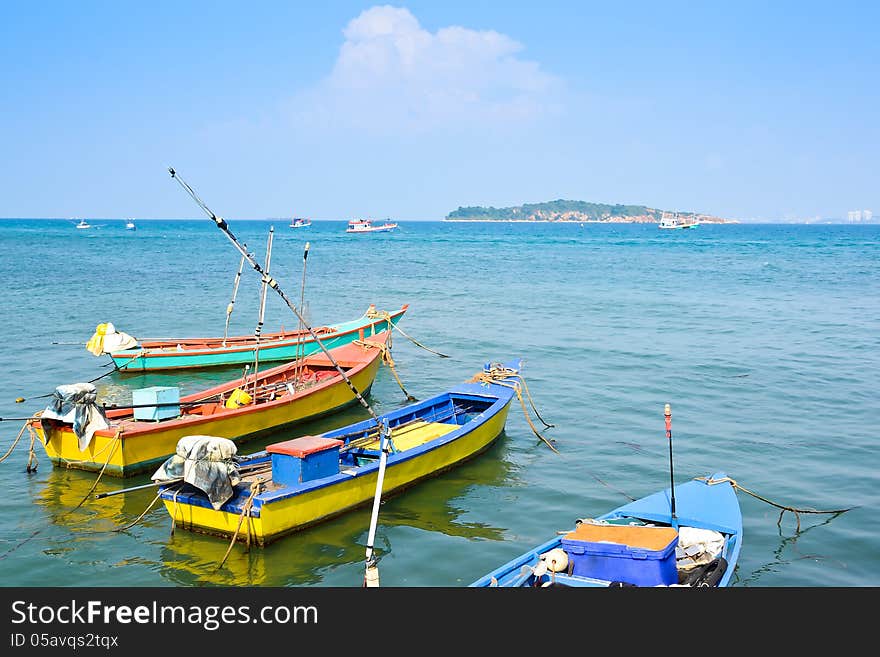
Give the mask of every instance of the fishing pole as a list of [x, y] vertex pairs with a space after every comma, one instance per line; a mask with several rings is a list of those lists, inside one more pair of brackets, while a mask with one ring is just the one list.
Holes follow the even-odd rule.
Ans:
[[152, 482], [145, 484], [113, 491], [100, 493], [94, 495], [94, 499], [102, 499], [108, 497], [143, 489], [154, 487], [161, 485], [168, 485], [181, 482], [185, 479], [182, 477], [172, 479], [159, 482]]
[[228, 329], [230, 318], [234, 305], [245, 260], [244, 256], [242, 256], [238, 270], [234, 280], [233, 290], [230, 302], [227, 307], [226, 312], [226, 317], [224, 333], [223, 345], [225, 348], [228, 335]]
[[176, 172], [173, 168], [169, 167], [168, 171], [171, 175], [204, 211], [215, 224], [226, 236], [234, 246], [247, 260], [253, 269], [264, 279], [266, 284], [276, 292], [293, 312], [346, 382], [359, 402], [378, 423], [379, 419], [375, 412], [365, 400], [311, 326], [305, 320], [297, 307], [290, 300], [280, 287], [277, 281], [268, 276], [252, 254], [246, 250], [231, 231], [226, 220], [214, 214], [197, 195], [194, 191]]
[[[255, 336], [256, 342], [254, 354], [254, 398], [257, 394], [257, 373], [259, 365], [259, 361], [260, 339], [262, 327], [264, 323], [265, 304], [267, 289], [267, 284], [264, 276], [261, 293], [258, 323], [255, 329]], [[267, 244], [266, 263], [265, 270], [266, 276], [268, 276], [270, 267], [272, 247], [274, 232], [274, 226], [270, 226], [270, 229]]]
[[375, 537], [376, 525], [386, 462], [387, 439], [390, 435], [390, 429], [379, 417], [368, 403], [362, 396], [311, 326], [306, 322], [298, 308], [293, 304], [274, 279], [268, 276], [250, 253], [244, 248], [231, 231], [226, 221], [212, 212], [185, 181], [178, 176], [173, 168], [168, 167], [169, 173], [214, 222], [242, 255], [246, 258], [253, 269], [259, 273], [266, 284], [276, 292], [293, 312], [346, 382], [358, 401], [362, 405], [381, 428], [380, 451], [380, 463], [366, 554], [366, 570], [364, 582], [367, 586], [367, 580], [378, 582], [378, 571], [375, 560], [373, 543]]

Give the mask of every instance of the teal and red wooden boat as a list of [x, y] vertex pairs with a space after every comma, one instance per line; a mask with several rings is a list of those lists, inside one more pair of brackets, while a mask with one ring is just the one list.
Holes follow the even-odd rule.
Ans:
[[577, 520], [572, 531], [560, 534], [517, 557], [476, 580], [470, 587], [552, 587], [683, 586], [708, 587], [728, 587], [740, 553], [743, 532], [741, 512], [733, 481], [720, 471], [709, 476], [700, 477], [674, 487], [674, 496], [668, 488], [622, 506], [594, 519]]
[[[230, 366], [255, 362], [257, 355], [260, 363], [294, 360], [320, 351], [320, 346], [308, 330], [293, 330], [262, 334], [258, 340], [254, 335], [227, 337], [144, 340], [129, 348], [114, 350], [101, 349], [100, 344], [120, 344], [115, 335], [100, 335], [103, 327], [109, 326], [115, 331], [111, 324], [101, 324], [87, 347], [97, 355], [108, 353], [118, 371], [135, 372]], [[326, 326], [313, 327], [313, 331], [328, 350], [390, 330], [409, 308], [407, 303], [394, 312], [377, 311], [372, 304], [360, 319]]]

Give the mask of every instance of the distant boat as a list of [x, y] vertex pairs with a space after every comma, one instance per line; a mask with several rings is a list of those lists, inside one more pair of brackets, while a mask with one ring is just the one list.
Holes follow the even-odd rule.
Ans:
[[91, 226], [85, 219], [81, 219], [79, 223], [76, 226], [76, 228], [81, 229], [86, 229], [91, 228]]
[[398, 224], [388, 221], [380, 225], [374, 225], [372, 221], [373, 220], [366, 219], [362, 220], [353, 220], [348, 222], [347, 233], [361, 233], [384, 232], [388, 232], [392, 231], [398, 227]]
[[670, 213], [664, 212], [659, 223], [659, 228], [664, 229], [684, 229], [693, 228], [699, 226], [699, 222], [696, 218], [696, 215], [692, 215], [687, 217], [682, 217], [678, 212]]
[[289, 227], [294, 228], [308, 227], [311, 226], [311, 221], [307, 219], [303, 218], [294, 218], [289, 225]]
[[126, 230], [136, 230], [136, 226], [133, 220], [128, 220], [125, 226]]

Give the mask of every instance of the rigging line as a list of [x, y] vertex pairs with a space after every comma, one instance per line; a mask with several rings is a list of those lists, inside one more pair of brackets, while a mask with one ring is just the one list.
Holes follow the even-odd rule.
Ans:
[[410, 336], [393, 321], [389, 311], [375, 311], [372, 313], [368, 312], [366, 316], [378, 317], [386, 320], [390, 327], [399, 331], [402, 335], [421, 348], [422, 348], [443, 358], [449, 358], [449, 356], [429, 348], [416, 340]]
[[230, 230], [226, 221], [220, 217], [216, 216], [201, 200], [187, 183], [179, 177], [174, 169], [169, 167], [168, 171], [171, 175], [206, 213], [231, 242], [240, 253], [245, 256], [252, 268], [266, 280], [267, 285], [275, 291], [303, 324], [306, 329], [346, 382], [358, 401], [375, 420], [379, 421], [378, 415], [356, 388], [347, 375], [320, 339], [313, 328], [305, 321], [300, 312], [281, 289], [276, 280], [272, 279], [265, 273], [260, 265], [254, 258], [241, 244]]

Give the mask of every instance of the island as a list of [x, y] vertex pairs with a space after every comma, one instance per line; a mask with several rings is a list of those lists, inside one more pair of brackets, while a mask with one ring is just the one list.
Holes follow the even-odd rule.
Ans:
[[659, 223], [664, 213], [673, 213], [700, 223], [740, 223], [736, 220], [723, 218], [703, 213], [674, 210], [663, 210], [640, 205], [609, 204], [559, 199], [554, 201], [500, 208], [477, 206], [461, 207], [447, 214], [443, 221], [495, 221], [518, 222], [568, 222], [591, 223]]

